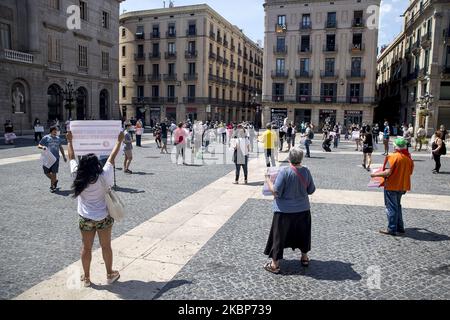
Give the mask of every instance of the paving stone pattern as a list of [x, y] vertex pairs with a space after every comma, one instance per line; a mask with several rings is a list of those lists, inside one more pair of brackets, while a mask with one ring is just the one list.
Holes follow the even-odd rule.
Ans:
[[[267, 258], [263, 253], [271, 225], [271, 201], [261, 200], [249, 200], [179, 273], [173, 280], [174, 285], [168, 284], [157, 298], [162, 299], [281, 299], [388, 299], [450, 299], [450, 238], [449, 213], [419, 210], [405, 210], [406, 237], [392, 237], [378, 234], [377, 230], [385, 225], [385, 216], [382, 208], [317, 204], [312, 205], [313, 226], [311, 263], [309, 268], [302, 268], [299, 261], [300, 253], [287, 248], [281, 266], [282, 274], [276, 276], [262, 269]], [[367, 284], [377, 282], [370, 281], [372, 273], [377, 267], [381, 272], [381, 289], [370, 289]]]

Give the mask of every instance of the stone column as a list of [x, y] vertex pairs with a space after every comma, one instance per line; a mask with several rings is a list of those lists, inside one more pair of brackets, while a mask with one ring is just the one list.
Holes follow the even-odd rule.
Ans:
[[39, 24], [39, 14], [38, 5], [35, 0], [27, 0], [27, 4], [28, 34], [28, 39], [29, 51], [32, 53], [36, 53], [40, 52], [39, 42], [40, 38], [40, 34], [39, 33], [40, 29]]

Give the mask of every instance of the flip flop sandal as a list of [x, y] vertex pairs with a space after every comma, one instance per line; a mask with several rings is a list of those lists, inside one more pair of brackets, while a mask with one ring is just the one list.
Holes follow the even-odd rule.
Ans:
[[108, 274], [107, 277], [107, 284], [110, 285], [117, 281], [120, 277], [120, 273], [117, 271], [113, 271], [113, 273], [112, 274]]
[[265, 264], [264, 267], [265, 270], [274, 274], [279, 274], [280, 272], [280, 268], [273, 268], [271, 262], [269, 262]]
[[90, 278], [84, 276], [84, 275], [82, 276], [81, 277], [81, 282], [82, 282], [84, 287], [90, 287], [91, 285]]

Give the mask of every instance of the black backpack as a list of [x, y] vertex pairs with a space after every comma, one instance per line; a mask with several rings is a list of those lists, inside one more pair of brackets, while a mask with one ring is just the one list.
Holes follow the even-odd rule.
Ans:
[[442, 155], [446, 155], [447, 154], [446, 145], [444, 141], [442, 141], [442, 146], [440, 150], [440, 154]]
[[311, 129], [308, 136], [309, 139], [312, 140], [314, 139], [314, 133], [312, 129]]

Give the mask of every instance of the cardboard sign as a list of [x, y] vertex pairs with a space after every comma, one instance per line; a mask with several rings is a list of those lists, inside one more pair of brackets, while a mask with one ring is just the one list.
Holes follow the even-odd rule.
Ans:
[[117, 141], [118, 135], [122, 130], [121, 121], [70, 121], [70, 128], [73, 135], [73, 147], [76, 156], [81, 156], [92, 153], [98, 156], [109, 156], [111, 153]]

